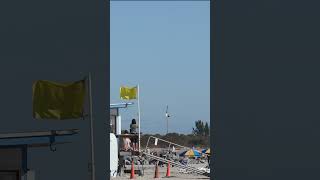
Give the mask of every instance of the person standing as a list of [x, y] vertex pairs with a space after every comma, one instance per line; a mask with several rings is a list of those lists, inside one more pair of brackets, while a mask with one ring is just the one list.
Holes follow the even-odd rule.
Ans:
[[176, 157], [176, 151], [174, 145], [172, 148], [172, 152]]
[[[130, 125], [130, 133], [133, 134], [138, 134], [138, 125], [136, 124], [136, 120], [134, 119], [132, 119], [132, 121]], [[138, 139], [135, 135], [131, 140], [133, 145], [133, 150], [136, 151], [138, 150]]]

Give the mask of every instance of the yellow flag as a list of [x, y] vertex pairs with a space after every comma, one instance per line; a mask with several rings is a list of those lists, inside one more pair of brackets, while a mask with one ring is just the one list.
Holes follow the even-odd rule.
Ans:
[[120, 98], [123, 99], [127, 100], [136, 99], [137, 97], [137, 87], [131, 87], [133, 88], [125, 87], [120, 87]]
[[86, 91], [85, 80], [69, 83], [59, 83], [48, 81], [42, 80], [38, 80], [33, 85], [33, 117], [36, 119], [74, 119], [78, 118], [83, 117], [83, 110], [85, 98]]

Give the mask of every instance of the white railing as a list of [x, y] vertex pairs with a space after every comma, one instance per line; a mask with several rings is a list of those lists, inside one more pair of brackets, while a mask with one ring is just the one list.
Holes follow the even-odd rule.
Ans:
[[210, 174], [204, 170], [199, 169], [191, 166], [185, 165], [182, 164], [177, 162], [168, 160], [154, 155], [143, 152], [142, 153], [149, 158], [154, 159], [158, 161], [160, 161], [164, 163], [169, 163], [176, 166], [186, 170], [187, 172], [201, 174], [206, 176], [210, 176]]
[[170, 150], [170, 146], [173, 145], [177, 147], [179, 147], [185, 149], [191, 149], [193, 148], [183, 146], [169, 141], [159, 138], [153, 136], [149, 136], [148, 140], [147, 141], [146, 148], [144, 149], [147, 149], [151, 138], [155, 139], [156, 140], [157, 139], [159, 141], [165, 142], [169, 144], [168, 149], [169, 150]]

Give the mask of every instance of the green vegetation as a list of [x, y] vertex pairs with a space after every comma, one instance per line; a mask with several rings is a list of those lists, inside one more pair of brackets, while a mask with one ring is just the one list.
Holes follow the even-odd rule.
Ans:
[[195, 122], [195, 128], [193, 128], [193, 134], [197, 136], [209, 136], [209, 127], [207, 122], [206, 121], [205, 126], [203, 122], [204, 121], [199, 120]]

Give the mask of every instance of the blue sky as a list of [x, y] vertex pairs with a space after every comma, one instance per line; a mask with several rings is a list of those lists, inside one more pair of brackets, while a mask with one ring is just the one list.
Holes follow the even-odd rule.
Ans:
[[[210, 119], [210, 24], [210, 10], [209, 1], [176, 1], [172, 2], [166, 1], [111, 1], [111, 22], [110, 26], [111, 36], [110, 44], [111, 50], [111, 59], [110, 66], [111, 72], [110, 99], [111, 103], [124, 102], [119, 97], [119, 86], [124, 85], [131, 86], [140, 85], [141, 125], [141, 131], [145, 133], [158, 133], [163, 134], [166, 132], [165, 109], [168, 104], [171, 117], [169, 120], [169, 132], [187, 133], [191, 133], [195, 121], [200, 119], [209, 123]], [[133, 106], [125, 110], [122, 110], [122, 127], [128, 130], [131, 118], [137, 118], [137, 106]]]

